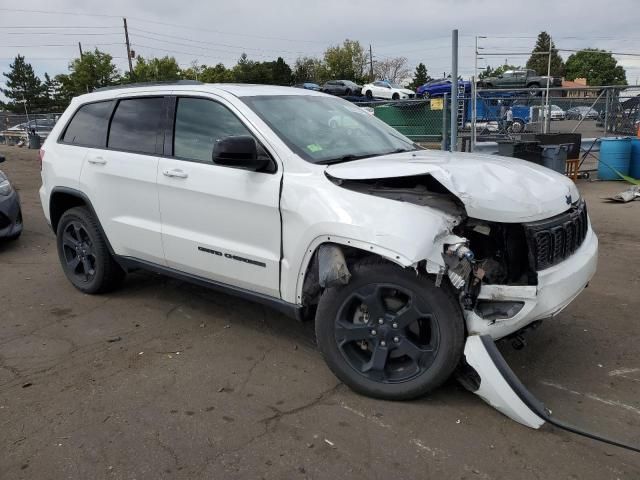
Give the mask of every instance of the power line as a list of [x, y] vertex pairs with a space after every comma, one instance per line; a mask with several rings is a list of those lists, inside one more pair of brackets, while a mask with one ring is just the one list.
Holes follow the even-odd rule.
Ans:
[[[136, 28], [132, 26], [129, 30], [133, 32], [141, 32], [158, 36], [192, 42], [217, 46], [221, 46], [246, 50], [271, 51], [300, 54], [321, 53], [319, 52], [293, 51], [278, 49], [269, 49], [249, 47], [228, 44], [204, 41], [190, 38], [165, 34]], [[146, 37], [139, 35], [138, 36], [168, 43], [174, 43], [154, 38]], [[191, 44], [186, 46], [192, 46]]]
[[[197, 53], [194, 56], [194, 52], [187, 52], [178, 50], [149, 46], [136, 43], [132, 43], [132, 46], [143, 48], [146, 48], [152, 50], [162, 51], [171, 53], [175, 53], [193, 56], [207, 58], [215, 59], [219, 60], [224, 57], [208, 55]], [[238, 60], [239, 55], [232, 58]], [[236, 54], [236, 52], [226, 52], [232, 54]], [[230, 59], [231, 57], [227, 57], [223, 59]], [[268, 58], [273, 58], [272, 56]], [[291, 58], [288, 59], [291, 60]]]
[[[235, 47], [242, 50], [237, 52], [232, 51], [212, 48], [206, 46], [202, 46], [190, 44], [176, 42], [174, 41], [164, 40], [147, 36], [138, 34], [134, 35], [136, 36], [132, 35], [132, 38], [141, 38], [167, 43], [171, 45], [185, 46], [191, 48], [197, 48], [206, 50], [211, 51], [217, 51], [225, 53], [230, 53], [239, 55], [247, 50], [242, 47]], [[270, 55], [250, 54], [254, 56], [267, 57], [271, 58], [274, 55]], [[279, 52], [284, 52], [283, 50]]]
[[[199, 28], [192, 25], [177, 24], [152, 20], [135, 17], [127, 17], [138, 22], [154, 24], [184, 29], [191, 31], [201, 31], [219, 34], [239, 36], [249, 37], [261, 39], [275, 40], [308, 43], [318, 43], [325, 44], [331, 42], [315, 40], [295, 39], [279, 37], [264, 36], [251, 34]], [[24, 9], [4, 8], [0, 8], [0, 11], [4, 11], [24, 13], [35, 13], [53, 15], [68, 15], [92, 17], [115, 18], [122, 18], [119, 15], [107, 14], [86, 13], [63, 11], [30, 10]]]
[[0, 32], [0, 34], [11, 35], [49, 35], [72, 36], [105, 36], [122, 35], [118, 32], [107, 33], [75, 32], [15, 32]]
[[102, 26], [52, 26], [49, 25], [45, 26], [0, 26], [0, 29], [17, 29], [21, 30], [26, 29], [84, 29], [89, 29], [93, 30], [98, 29], [120, 29], [120, 27]]
[[[45, 47], [65, 47], [70, 46], [77, 47], [77, 42], [72, 44], [42, 44], [20, 45], [2, 45], [2, 47], [17, 48], [21, 48], [38, 47], [36, 48]], [[106, 46], [123, 45], [122, 41], [117, 43], [95, 43], [91, 45], [98, 46]]]

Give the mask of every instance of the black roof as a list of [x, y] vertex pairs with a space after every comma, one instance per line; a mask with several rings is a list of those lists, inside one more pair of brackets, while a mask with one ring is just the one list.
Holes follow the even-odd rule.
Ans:
[[178, 80], [176, 81], [167, 81], [145, 82], [138, 82], [102, 87], [94, 90], [95, 92], [119, 89], [139, 87], [152, 86], [180, 85], [201, 85], [204, 83], [199, 81], [193, 80]]

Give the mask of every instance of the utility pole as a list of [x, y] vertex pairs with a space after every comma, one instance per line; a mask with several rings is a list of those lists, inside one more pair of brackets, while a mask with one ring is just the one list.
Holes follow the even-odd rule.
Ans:
[[83, 57], [83, 52], [80, 40], [78, 43], [78, 44], [80, 56], [81, 60]]
[[372, 47], [370, 43], [369, 47], [370, 55], [370, 80], [373, 81], [374, 81], [373, 61], [372, 52]]
[[450, 137], [450, 151], [457, 151], [457, 129], [458, 93], [458, 30], [456, 29], [452, 31], [452, 50], [451, 87], [451, 97], [450, 106], [451, 110]]
[[126, 18], [123, 17], [124, 29], [127, 52], [127, 55], [129, 67], [129, 71], [131, 80], [135, 80], [134, 76], [132, 62], [130, 45], [128, 33], [127, 22]]

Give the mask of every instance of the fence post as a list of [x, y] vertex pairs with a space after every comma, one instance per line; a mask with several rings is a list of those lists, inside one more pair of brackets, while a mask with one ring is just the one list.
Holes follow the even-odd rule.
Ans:
[[447, 123], [447, 117], [448, 105], [447, 96], [446, 92], [443, 96], [442, 122], [442, 137], [441, 150], [446, 151], [448, 150], [448, 143], [447, 138], [448, 140]]
[[450, 137], [451, 137], [449, 146], [451, 151], [455, 151], [457, 148], [457, 120], [458, 98], [458, 30], [454, 29], [452, 32], [452, 60], [451, 83], [451, 108]]
[[607, 137], [608, 127], [609, 108], [610, 98], [610, 91], [608, 88], [606, 91], [605, 112], [605, 116], [603, 124], [604, 124], [604, 131], [603, 136]]

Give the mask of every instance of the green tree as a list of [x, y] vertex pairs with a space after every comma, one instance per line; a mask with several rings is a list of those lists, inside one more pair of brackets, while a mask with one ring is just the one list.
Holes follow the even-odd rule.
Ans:
[[558, 52], [550, 35], [543, 30], [538, 36], [536, 44], [533, 49], [531, 55], [526, 64], [526, 68], [535, 70], [538, 75], [547, 75], [549, 58], [548, 55], [542, 54], [535, 54], [538, 52], [547, 52], [551, 51], [551, 63], [550, 68], [551, 76], [558, 77], [562, 77], [564, 74], [564, 63]]
[[[231, 69], [226, 68], [224, 64], [220, 63], [214, 66], [204, 66], [198, 78], [197, 79], [203, 82], [208, 83], [217, 83], [232, 82], [236, 80]], [[192, 76], [187, 78], [193, 78]]]
[[235, 81], [242, 83], [271, 84], [282, 85], [290, 85], [292, 74], [290, 68], [282, 58], [278, 57], [277, 60], [269, 62], [258, 62], [251, 60], [243, 53], [237, 63], [232, 70], [232, 76]]
[[328, 79], [326, 73], [326, 69], [321, 59], [310, 57], [299, 57], [295, 62], [292, 75], [294, 83], [314, 82], [321, 83]]
[[120, 79], [118, 71], [112, 60], [112, 55], [100, 51], [96, 48], [93, 52], [87, 52], [83, 54], [81, 58], [77, 58], [72, 61], [69, 66], [69, 74], [58, 78], [62, 85], [65, 95], [70, 95], [74, 96], [90, 92], [98, 88], [112, 85], [117, 83]]
[[432, 79], [428, 74], [428, 72], [426, 67], [422, 62], [418, 64], [414, 73], [414, 77], [412, 81], [408, 86], [409, 89], [415, 90], [426, 83]]
[[565, 75], [568, 80], [573, 80], [577, 78], [587, 78], [587, 85], [594, 86], [621, 85], [627, 85], [626, 73], [623, 67], [617, 64], [616, 60], [610, 53], [603, 50], [589, 49], [572, 54], [567, 60], [565, 68]]
[[[139, 55], [133, 70], [135, 82], [171, 81], [179, 80], [181, 75], [181, 70], [175, 58], [167, 56], [160, 58], [152, 58], [147, 60]], [[124, 76], [127, 82], [131, 80], [128, 71]]]
[[25, 62], [25, 56], [17, 55], [10, 67], [10, 71], [3, 73], [7, 80], [5, 81], [6, 88], [0, 90], [10, 100], [6, 104], [6, 108], [13, 112], [24, 112], [25, 104], [28, 111], [37, 111], [42, 105], [42, 96], [44, 92], [44, 87], [40, 79], [36, 76], [32, 67], [29, 63]]
[[43, 109], [49, 112], [61, 112], [68, 106], [68, 102], [64, 100], [61, 94], [62, 85], [61, 84], [57, 77], [51, 78], [49, 74], [45, 72], [43, 85], [44, 89], [42, 100]]
[[351, 80], [361, 83], [366, 82], [367, 74], [368, 57], [363, 48], [358, 41], [346, 39], [342, 45], [330, 47], [324, 52], [324, 62], [327, 72], [329, 78]]
[[508, 70], [518, 70], [522, 67], [506, 64], [503, 65], [498, 67], [494, 69], [490, 66], [487, 66], [485, 70], [481, 72], [478, 76], [479, 80], [490, 77], [495, 77], [501, 75]]
[[276, 61], [272, 62], [268, 62], [271, 72], [271, 83], [277, 85], [283, 85], [287, 86], [291, 84], [292, 80], [292, 71], [288, 64], [284, 60], [282, 57], [278, 57]]

